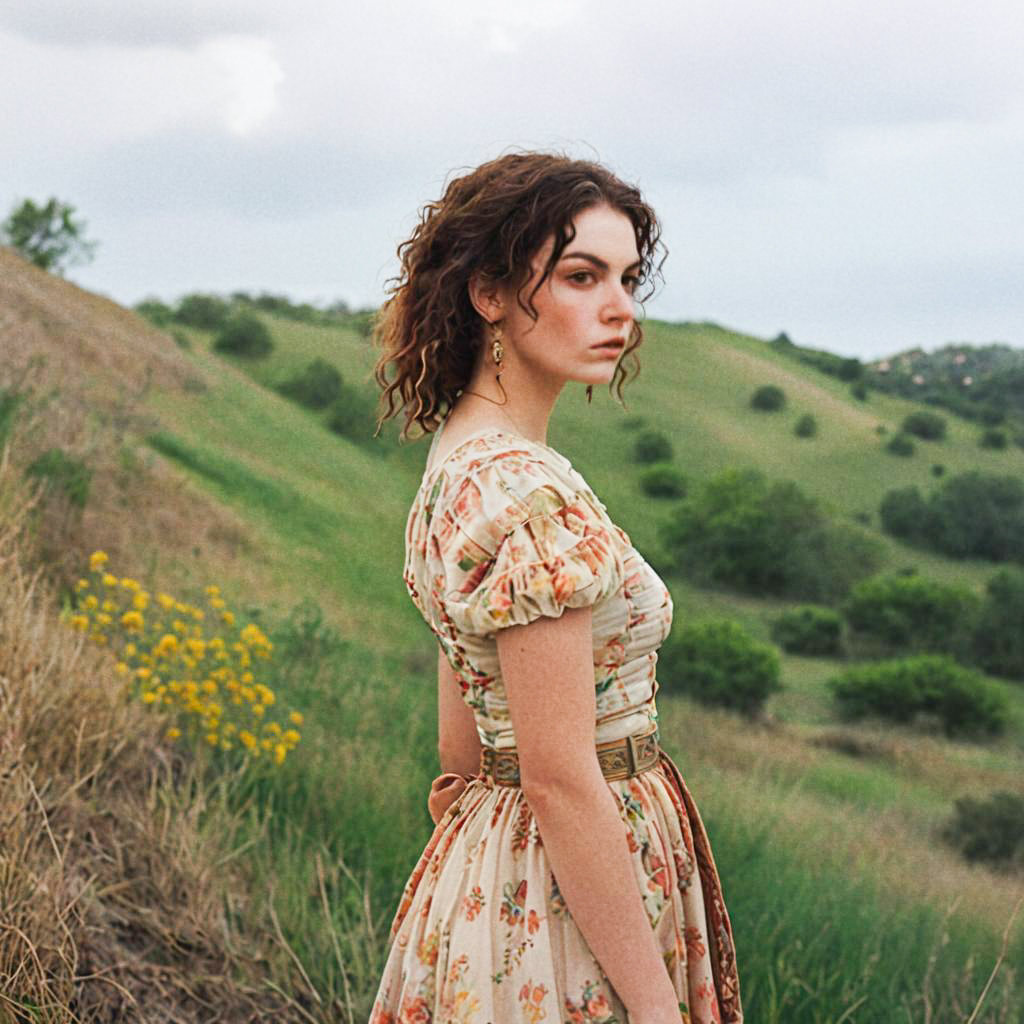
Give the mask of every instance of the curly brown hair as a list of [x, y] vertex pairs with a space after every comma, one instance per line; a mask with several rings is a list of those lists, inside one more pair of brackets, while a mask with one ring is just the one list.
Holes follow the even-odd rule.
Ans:
[[[536, 321], [538, 315], [532, 300], [575, 235], [572, 221], [582, 210], [605, 203], [627, 215], [633, 224], [640, 261], [639, 281], [651, 287], [636, 299], [641, 303], [650, 297], [666, 256], [659, 221], [636, 187], [626, 184], [599, 163], [572, 159], [564, 154], [529, 151], [504, 154], [449, 182], [440, 200], [425, 204], [412, 236], [397, 247], [401, 272], [387, 282], [389, 297], [380, 309], [374, 327], [374, 340], [382, 351], [373, 374], [382, 391], [377, 431], [397, 410], [406, 409], [403, 439], [414, 421], [427, 433], [432, 432], [470, 379], [482, 336], [482, 320], [471, 302], [468, 284], [474, 271], [515, 288], [519, 306]], [[642, 342], [643, 330], [636, 320], [608, 391], [615, 387], [621, 402], [623, 382], [639, 374], [639, 361], [634, 351]], [[530, 277], [532, 259], [552, 233], [555, 243], [537, 285], [524, 303], [522, 291]], [[396, 374], [389, 382], [386, 370], [394, 362]], [[629, 356], [631, 377], [624, 362]]]

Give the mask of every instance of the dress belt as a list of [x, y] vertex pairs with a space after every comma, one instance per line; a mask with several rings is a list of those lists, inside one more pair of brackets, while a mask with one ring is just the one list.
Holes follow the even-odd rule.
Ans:
[[[660, 752], [658, 727], [651, 731], [596, 745], [597, 756], [604, 777], [610, 781], [632, 777], [655, 766], [659, 760]], [[497, 749], [484, 746], [481, 753], [481, 772], [496, 785], [519, 787], [520, 783], [518, 752], [515, 748]]]

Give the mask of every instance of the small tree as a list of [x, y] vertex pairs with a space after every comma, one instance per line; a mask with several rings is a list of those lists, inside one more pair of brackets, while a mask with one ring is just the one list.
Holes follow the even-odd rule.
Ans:
[[0, 239], [17, 250], [36, 267], [62, 275], [67, 266], [91, 261], [98, 243], [84, 239], [85, 222], [74, 218], [74, 206], [52, 197], [42, 206], [38, 206], [29, 198], [14, 207], [0, 228]]

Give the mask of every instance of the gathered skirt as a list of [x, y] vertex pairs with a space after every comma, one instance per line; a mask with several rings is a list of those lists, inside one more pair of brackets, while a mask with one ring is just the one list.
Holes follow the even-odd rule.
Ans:
[[[548, 861], [535, 819], [519, 787], [498, 786], [481, 774], [475, 777], [438, 823], [405, 886], [391, 929], [385, 964], [369, 1024], [540, 1024], [628, 1024], [626, 1011], [570, 915]], [[608, 782], [619, 808], [639, 890], [679, 999], [681, 1024], [743, 1024], [732, 931], [709, 841], [695, 804], [676, 765], [662, 749], [657, 766], [630, 778]]]

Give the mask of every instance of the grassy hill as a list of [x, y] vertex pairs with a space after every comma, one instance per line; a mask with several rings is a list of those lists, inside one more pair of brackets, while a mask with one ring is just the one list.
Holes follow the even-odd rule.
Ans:
[[[344, 326], [313, 326], [265, 316], [277, 346], [269, 358], [254, 363], [213, 353], [207, 332], [187, 330], [188, 349], [118, 307], [14, 262], [4, 253], [0, 347], [17, 334], [24, 352], [60, 352], [59, 401], [109, 428], [121, 408], [120, 434], [105, 433], [91, 455], [104, 485], [68, 535], [69, 559], [102, 547], [120, 572], [193, 591], [216, 580], [229, 600], [281, 639], [275, 688], [308, 718], [302, 744], [281, 772], [240, 785], [254, 805], [254, 841], [246, 855], [254, 916], [273, 913], [318, 997], [294, 995], [317, 1019], [363, 1019], [400, 888], [429, 834], [424, 795], [436, 769], [435, 648], [401, 583], [405, 517], [422, 472], [426, 443], [399, 444], [394, 424], [358, 443], [325, 430], [323, 415], [301, 408], [274, 390], [317, 356], [335, 364], [346, 381], [367, 391], [374, 355], [362, 333]], [[957, 796], [1023, 789], [1024, 688], [1005, 683], [1017, 717], [1008, 735], [987, 745], [954, 742], [920, 731], [840, 724], [823, 687], [837, 662], [782, 655], [784, 690], [769, 701], [766, 720], [758, 723], [659, 693], [664, 744], [685, 772], [710, 831], [733, 919], [747, 1019], [760, 1022], [965, 1020], [988, 976], [1023, 879], [966, 864], [934, 838]], [[948, 437], [903, 460], [885, 452], [879, 426], [894, 434], [915, 402], [872, 392], [865, 403], [852, 398], [847, 385], [788, 358], [763, 341], [713, 325], [650, 323], [640, 354], [644, 372], [626, 391], [627, 412], [598, 391], [589, 407], [579, 386], [562, 396], [547, 440], [571, 459], [642, 553], [658, 556], [658, 527], [669, 507], [641, 495], [627, 418], [637, 416], [672, 437], [678, 466], [696, 482], [729, 465], [757, 467], [772, 477], [792, 479], [842, 518], [864, 518], [885, 544], [888, 570], [915, 565], [923, 575], [982, 588], [995, 567], [979, 561], [956, 562], [907, 547], [877, 531], [877, 505], [888, 488], [914, 482], [929, 491], [932, 464], [1024, 474], [1024, 450], [979, 450], [977, 425], [951, 417]], [[668, 574], [678, 623], [728, 615], [763, 640], [784, 603], [701, 589]], [[1024, 968], [1024, 940], [1018, 923], [1006, 961], [978, 1021], [1015, 1021], [1024, 1007], [1011, 970]], [[790, 400], [785, 412], [768, 416], [749, 407], [750, 392], [768, 382], [782, 386]], [[128, 404], [111, 367], [160, 369]], [[806, 411], [819, 420], [816, 439], [794, 437], [794, 421]], [[295, 623], [303, 599], [319, 608], [302, 631]], [[61, 443], [87, 454], [82, 433], [70, 430]], [[66, 346], [71, 331], [104, 344]], [[317, 894], [316, 863], [323, 867], [323, 902]]]

